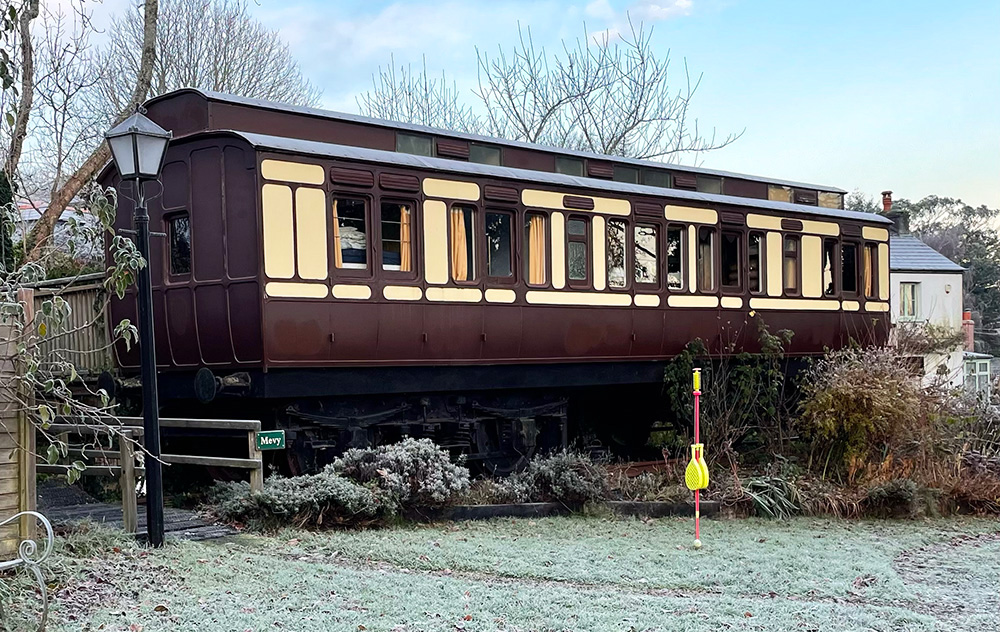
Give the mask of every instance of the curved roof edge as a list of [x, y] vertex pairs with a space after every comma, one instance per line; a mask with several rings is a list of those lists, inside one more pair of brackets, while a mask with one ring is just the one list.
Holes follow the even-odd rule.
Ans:
[[849, 192], [841, 188], [721, 170], [648, 160], [622, 157], [499, 138], [439, 128], [417, 124], [399, 122], [305, 106], [299, 106], [256, 98], [246, 97], [191, 87], [185, 87], [146, 100], [146, 106], [184, 92], [199, 94], [207, 100], [296, 113], [304, 115], [359, 123], [428, 134], [442, 134], [469, 141], [529, 149], [582, 158], [597, 159], [632, 166], [675, 169], [698, 174], [737, 178], [758, 181], [764, 183], [844, 194]]
[[495, 177], [535, 183], [568, 186], [629, 194], [655, 195], [709, 203], [734, 205], [842, 219], [851, 219], [870, 223], [891, 224], [891, 221], [880, 215], [767, 200], [705, 193], [676, 189], [669, 189], [551, 173], [459, 161], [372, 149], [230, 130], [213, 130], [205, 134], [229, 134], [243, 139], [258, 149], [331, 158], [350, 159], [376, 163], [428, 169], [466, 175]]

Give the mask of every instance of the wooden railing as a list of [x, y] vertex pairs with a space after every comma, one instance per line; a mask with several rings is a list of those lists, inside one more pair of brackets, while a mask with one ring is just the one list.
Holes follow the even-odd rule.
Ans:
[[[86, 452], [93, 456], [99, 454], [106, 463], [96, 464], [86, 463], [81, 475], [118, 477], [122, 495], [124, 529], [130, 533], [136, 533], [138, 525], [136, 494], [136, 480], [145, 474], [145, 469], [136, 464], [136, 451], [144, 435], [141, 417], [119, 417], [120, 426], [116, 427], [117, 447], [112, 446], [110, 450], [87, 449], [81, 445], [70, 445], [68, 452], [72, 457]], [[263, 488], [264, 474], [261, 452], [257, 449], [256, 434], [262, 428], [259, 420], [228, 420], [173, 418], [160, 418], [160, 428], [203, 430], [246, 433], [248, 444], [248, 458], [237, 458], [180, 454], [161, 454], [160, 460], [166, 464], [189, 465], [243, 469], [249, 471], [251, 489], [258, 491]], [[89, 424], [55, 423], [46, 430], [51, 435], [90, 435], [107, 433], [109, 427]], [[38, 464], [38, 472], [61, 474], [66, 472], [67, 466], [54, 464]]]

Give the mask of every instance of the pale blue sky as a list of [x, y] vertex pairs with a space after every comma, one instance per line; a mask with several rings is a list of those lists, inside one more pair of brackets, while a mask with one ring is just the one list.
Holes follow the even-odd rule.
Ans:
[[[397, 64], [419, 64], [423, 54], [431, 71], [445, 71], [468, 91], [475, 85], [475, 48], [509, 47], [517, 33], [517, 23], [531, 27], [537, 43], [554, 49], [562, 38], [579, 36], [584, 19], [592, 32], [622, 25], [626, 11], [655, 26], [655, 45], [670, 51], [679, 82], [685, 57], [693, 71], [705, 75], [692, 109], [702, 128], [746, 132], [734, 145], [704, 156], [703, 166], [860, 189], [870, 194], [891, 188], [897, 197], [918, 198], [930, 194], [960, 197], [969, 203], [1000, 206], [1000, 0], [849, 0], [818, 2], [811, 0], [406, 0], [258, 0], [253, 12], [268, 24], [279, 29], [302, 64], [305, 74], [322, 89], [324, 107], [356, 112], [355, 95], [369, 87], [371, 75], [393, 55]], [[105, 0], [105, 12], [122, 0]]]

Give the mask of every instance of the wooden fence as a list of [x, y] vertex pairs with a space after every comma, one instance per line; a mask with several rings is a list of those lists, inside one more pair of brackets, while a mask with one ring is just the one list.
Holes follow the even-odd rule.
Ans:
[[[13, 360], [14, 352], [13, 327], [9, 324], [0, 324], [0, 521], [21, 512], [34, 510], [36, 498], [35, 485], [35, 459], [34, 430], [20, 404], [18, 395], [12, 382], [18, 369]], [[24, 517], [17, 523], [0, 528], [0, 557], [9, 557], [16, 553], [19, 542], [34, 537], [34, 518]], [[30, 322], [32, 310], [31, 290], [22, 290], [18, 295], [25, 307], [26, 315]]]
[[74, 364], [78, 373], [85, 377], [95, 377], [103, 371], [112, 369], [111, 350], [107, 348], [109, 338], [108, 326], [103, 308], [106, 296], [103, 286], [104, 273], [95, 273], [71, 278], [53, 279], [29, 285], [34, 291], [34, 307], [36, 312], [40, 310], [43, 303], [57, 294], [67, 302], [71, 310], [69, 318], [59, 330], [40, 342], [39, 353], [41, 358], [51, 358], [56, 355], [63, 355]]
[[[145, 474], [145, 469], [136, 463], [135, 457], [143, 438], [142, 417], [120, 417], [117, 421], [121, 423], [120, 436], [115, 439], [116, 445], [101, 451], [92, 448], [88, 450], [68, 439], [72, 435], [88, 437], [88, 443], [93, 443], [93, 435], [107, 433], [105, 426], [61, 422], [50, 425], [48, 433], [66, 436], [70, 460], [77, 458], [85, 450], [90, 456], [81, 475], [87, 476], [109, 476], [118, 478], [122, 496], [123, 526], [128, 533], [136, 533], [138, 521], [136, 490], [136, 480]], [[260, 420], [239, 420], [160, 418], [160, 428], [176, 428], [234, 433], [239, 437], [247, 436], [248, 458], [236, 458], [180, 454], [161, 454], [161, 461], [168, 465], [195, 465], [248, 470], [250, 477], [250, 485], [253, 490], [263, 489], [264, 473], [262, 455], [256, 444], [256, 433], [261, 430]], [[37, 470], [43, 473], [64, 474], [67, 466], [58, 464], [38, 464]], [[169, 468], [163, 474], [169, 477]]]

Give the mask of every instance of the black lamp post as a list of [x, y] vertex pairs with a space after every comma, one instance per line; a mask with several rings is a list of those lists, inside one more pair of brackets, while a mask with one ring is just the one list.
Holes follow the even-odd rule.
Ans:
[[138, 111], [105, 134], [122, 181], [131, 180], [135, 182], [135, 206], [133, 220], [137, 249], [147, 264], [138, 271], [138, 321], [145, 447], [152, 458], [146, 460], [146, 486], [147, 534], [149, 545], [156, 547], [162, 546], [164, 538], [163, 497], [157, 386], [156, 363], [154, 342], [149, 249], [149, 218], [145, 204], [143, 184], [159, 178], [171, 132], [164, 130]]

